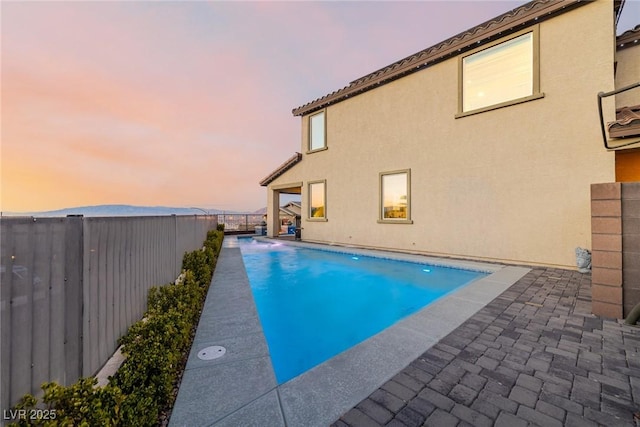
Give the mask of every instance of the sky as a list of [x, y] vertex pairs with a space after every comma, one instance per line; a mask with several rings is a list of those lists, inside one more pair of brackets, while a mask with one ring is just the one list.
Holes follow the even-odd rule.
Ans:
[[[31, 212], [86, 205], [119, 204], [253, 211], [266, 205], [266, 190], [257, 183], [301, 148], [301, 118], [293, 116], [290, 110], [343, 87], [351, 81], [448, 38], [525, 3], [518, 0], [491, 1], [333, 2], [172, 2], [138, 1], [34, 2], [5, 0], [0, 3], [1, 79], [0, 211]], [[640, 0], [627, 0], [619, 32], [640, 23]]]

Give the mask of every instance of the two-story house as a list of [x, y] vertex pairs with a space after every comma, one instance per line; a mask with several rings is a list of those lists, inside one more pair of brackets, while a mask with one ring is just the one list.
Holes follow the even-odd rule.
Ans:
[[[615, 108], [640, 104], [640, 89], [602, 98], [603, 126], [599, 116], [597, 94], [640, 81], [640, 29], [623, 34], [616, 44], [615, 21], [621, 5], [620, 1], [535, 0], [354, 81], [343, 88], [292, 110], [302, 123], [301, 153], [297, 153], [261, 182], [268, 190], [268, 235], [277, 236], [279, 194], [302, 194], [302, 239], [306, 241], [513, 263], [575, 267], [575, 247], [591, 248], [590, 184], [620, 180], [640, 180], [640, 144], [632, 144], [640, 130], [612, 139], [606, 124], [616, 121]], [[612, 148], [624, 142], [624, 152], [606, 148], [603, 143], [603, 128], [606, 142]], [[619, 126], [629, 126], [618, 116]]]

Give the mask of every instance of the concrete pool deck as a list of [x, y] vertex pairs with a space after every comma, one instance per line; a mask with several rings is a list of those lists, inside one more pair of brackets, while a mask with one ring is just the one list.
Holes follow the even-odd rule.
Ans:
[[[411, 363], [529, 272], [528, 268], [443, 259], [340, 247], [332, 248], [341, 252], [388, 257], [490, 272], [491, 274], [453, 292], [350, 349], [281, 385], [277, 383], [236, 237], [227, 236], [208, 293], [170, 421], [169, 426], [326, 426], [360, 403]], [[200, 360], [197, 353], [208, 346], [224, 346], [227, 354], [217, 359]]]

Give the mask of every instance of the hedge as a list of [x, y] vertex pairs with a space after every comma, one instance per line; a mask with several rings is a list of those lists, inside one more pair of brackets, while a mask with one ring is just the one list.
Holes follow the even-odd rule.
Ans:
[[44, 395], [40, 404], [33, 395], [25, 395], [14, 409], [54, 415], [54, 419], [21, 419], [15, 424], [25, 426], [153, 426], [158, 424], [161, 412], [172, 406], [175, 397], [173, 392], [191, 346], [193, 336], [222, 243], [223, 233], [219, 228], [208, 232], [202, 249], [186, 253], [183, 258], [182, 273], [175, 283], [151, 288], [148, 295], [147, 308], [143, 319], [133, 324], [119, 342], [126, 358], [116, 374], [109, 379], [109, 384], [102, 388], [96, 387], [97, 381], [94, 377], [82, 378], [72, 385], [62, 386], [54, 382], [42, 384]]

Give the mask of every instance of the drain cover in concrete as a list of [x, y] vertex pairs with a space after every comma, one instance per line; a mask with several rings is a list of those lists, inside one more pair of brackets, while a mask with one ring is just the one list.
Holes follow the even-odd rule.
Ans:
[[226, 351], [225, 347], [219, 346], [209, 346], [199, 351], [197, 356], [202, 360], [211, 360], [219, 358], [225, 355]]

